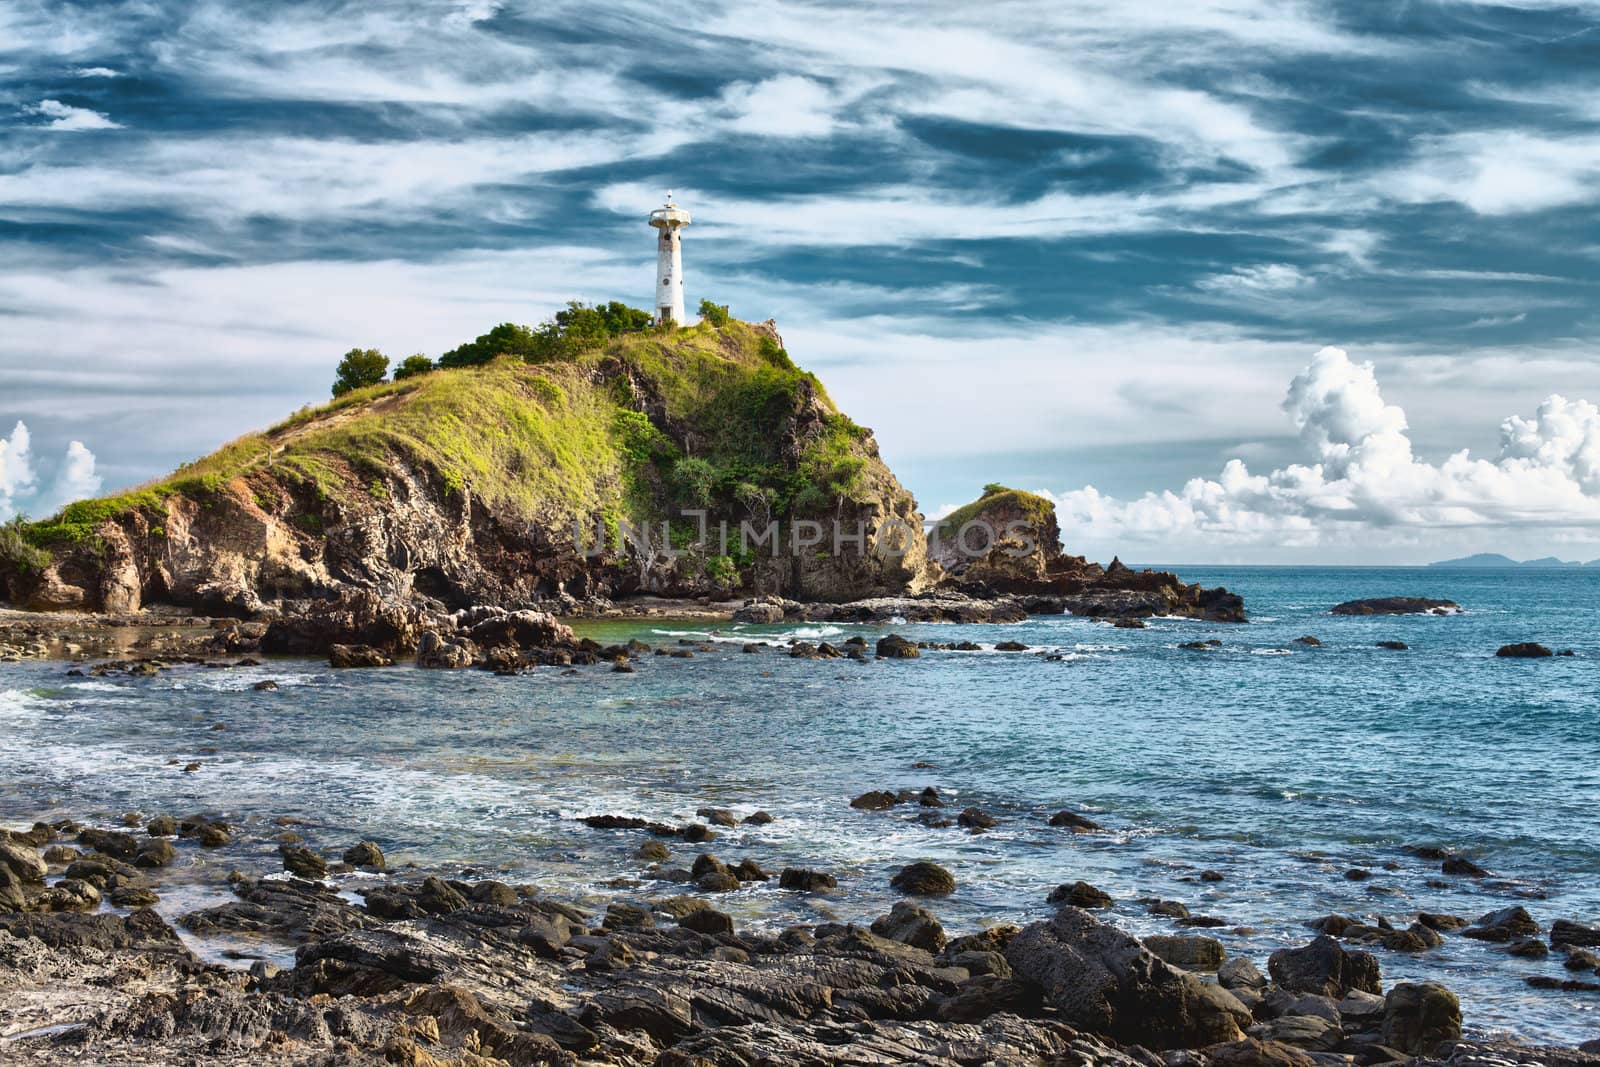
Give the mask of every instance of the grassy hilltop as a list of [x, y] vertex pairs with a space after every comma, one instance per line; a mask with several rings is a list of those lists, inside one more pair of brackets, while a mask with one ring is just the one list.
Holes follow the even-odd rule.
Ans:
[[81, 588], [84, 606], [123, 608], [165, 598], [181, 603], [221, 584], [241, 587], [247, 599], [324, 594], [350, 582], [404, 595], [415, 591], [406, 576], [424, 574], [429, 591], [447, 602], [532, 599], [573, 578], [589, 593], [730, 591], [756, 588], [813, 595], [866, 594], [904, 586], [921, 560], [908, 560], [899, 573], [822, 561], [763, 560], [715, 545], [695, 547], [692, 525], [680, 520], [672, 540], [692, 554], [666, 570], [609, 550], [599, 561], [580, 561], [571, 550], [573, 524], [616, 531], [620, 522], [660, 522], [686, 508], [706, 509], [714, 523], [809, 517], [914, 518], [916, 504], [879, 459], [871, 433], [839, 412], [818, 380], [792, 363], [773, 327], [730, 320], [681, 328], [647, 328], [581, 339], [356, 389], [229, 444], [159, 481], [116, 496], [79, 502], [19, 531], [34, 559], [0, 564], [0, 594], [66, 607]]

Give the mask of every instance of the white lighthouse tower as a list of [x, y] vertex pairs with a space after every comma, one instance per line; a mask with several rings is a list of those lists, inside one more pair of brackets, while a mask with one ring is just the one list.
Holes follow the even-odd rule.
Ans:
[[681, 251], [681, 229], [690, 224], [690, 214], [675, 203], [669, 189], [665, 204], [650, 214], [648, 224], [658, 229], [658, 258], [655, 308], [658, 323], [672, 322], [681, 326], [686, 320]]

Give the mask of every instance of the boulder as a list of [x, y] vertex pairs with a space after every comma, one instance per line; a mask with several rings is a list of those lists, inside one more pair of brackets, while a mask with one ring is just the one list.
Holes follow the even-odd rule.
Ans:
[[1540, 926], [1522, 906], [1512, 906], [1480, 916], [1474, 925], [1461, 931], [1462, 936], [1483, 941], [1506, 942], [1535, 935], [1540, 932]]
[[1086, 833], [1098, 831], [1104, 829], [1101, 825], [1079, 814], [1063, 810], [1050, 816], [1048, 822], [1049, 826], [1069, 829], [1076, 833]]
[[1495, 654], [1497, 658], [1546, 658], [1554, 655], [1551, 649], [1539, 644], [1531, 642], [1524, 642], [1505, 645], [1500, 647]]
[[386, 868], [386, 861], [380, 846], [375, 842], [365, 839], [343, 852], [343, 861], [351, 866], [381, 871]]
[[1226, 952], [1221, 942], [1213, 938], [1194, 935], [1185, 936], [1153, 935], [1142, 939], [1146, 948], [1159, 958], [1172, 965], [1186, 970], [1214, 974], [1226, 959]]
[[1445, 874], [1470, 877], [1486, 877], [1489, 872], [1468, 858], [1460, 856], [1447, 856], [1441, 864], [1441, 871]]
[[1292, 992], [1308, 993], [1340, 999], [1354, 989], [1381, 995], [1380, 970], [1378, 960], [1370, 953], [1346, 950], [1331, 936], [1324, 934], [1306, 946], [1296, 949], [1281, 949], [1271, 954], [1268, 963], [1269, 974], [1278, 985]]
[[725, 913], [708, 907], [691, 911], [678, 919], [679, 926], [707, 935], [731, 935], [734, 931], [734, 920]]
[[1408, 1054], [1422, 1056], [1431, 1055], [1443, 1042], [1459, 1040], [1462, 1034], [1460, 1005], [1457, 997], [1442, 985], [1431, 983], [1398, 983], [1386, 996], [1382, 1031], [1384, 1044]]
[[859, 795], [851, 800], [850, 806], [856, 810], [874, 811], [885, 810], [897, 804], [899, 799], [896, 794], [883, 790], [872, 790]]
[[423, 633], [419, 639], [416, 658], [418, 666], [429, 669], [459, 669], [470, 667], [477, 658], [478, 650], [470, 639], [443, 636], [434, 629]]
[[780, 875], [779, 885], [782, 889], [814, 893], [823, 892], [837, 888], [837, 882], [833, 875], [811, 869], [790, 867], [783, 870]]
[[329, 667], [340, 669], [371, 668], [393, 666], [393, 661], [387, 653], [372, 646], [336, 644], [329, 647]]
[[1217, 970], [1218, 982], [1225, 988], [1231, 990], [1262, 990], [1267, 986], [1268, 982], [1251, 960], [1241, 955], [1227, 960]]
[[904, 867], [891, 878], [891, 886], [908, 895], [917, 896], [947, 895], [955, 890], [956, 883], [952, 874], [940, 865], [929, 862], [917, 862]]
[[1108, 893], [1081, 880], [1073, 883], [1058, 885], [1047, 897], [1047, 903], [1090, 909], [1108, 908], [1113, 906], [1114, 900]]
[[1600, 947], [1600, 926], [1586, 925], [1564, 919], [1553, 921], [1550, 931], [1550, 942], [1554, 945], [1568, 945], [1586, 948]]
[[22, 845], [0, 840], [0, 871], [10, 875], [16, 884], [43, 884], [48, 872], [47, 864], [37, 850]]
[[309, 880], [320, 880], [328, 875], [327, 863], [320, 856], [303, 846], [285, 844], [278, 847], [284, 869], [290, 873]]
[[958, 815], [957, 822], [962, 826], [972, 829], [987, 829], [998, 825], [998, 820], [987, 812], [977, 807], [968, 807]]
[[872, 922], [871, 929], [874, 934], [934, 953], [942, 951], [947, 943], [945, 932], [936, 917], [926, 909], [909, 901], [901, 901], [894, 904], [889, 914]]
[[1006, 958], [1016, 975], [1041, 987], [1045, 1002], [1069, 1025], [1154, 1049], [1192, 1048], [1242, 1039], [1242, 1028], [1251, 1022], [1250, 1012], [1230, 993], [1163, 962], [1133, 938], [1078, 908], [1066, 907], [1047, 922], [1034, 923], [1023, 929], [1007, 946]]
[[1262, 1040], [1252, 1037], [1247, 1037], [1241, 1040], [1213, 1047], [1209, 1052], [1212, 1067], [1315, 1067], [1316, 1062], [1307, 1052], [1275, 1040]]
[[921, 654], [916, 644], [899, 635], [891, 634], [880, 639], [876, 646], [876, 657], [882, 659], [892, 659], [899, 658], [904, 659], [919, 658]]
[[1413, 597], [1382, 597], [1353, 600], [1342, 603], [1329, 610], [1332, 615], [1393, 615], [1416, 614], [1452, 614], [1461, 612], [1460, 606], [1453, 601]]

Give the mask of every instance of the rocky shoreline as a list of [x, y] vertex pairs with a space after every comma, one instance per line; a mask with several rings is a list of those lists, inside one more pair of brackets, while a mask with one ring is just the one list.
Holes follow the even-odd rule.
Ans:
[[[1042, 921], [955, 933], [938, 921], [938, 900], [958, 888], [949, 870], [913, 862], [892, 876], [902, 900], [867, 926], [832, 922], [746, 930], [718, 905], [720, 895], [757, 881], [825, 900], [838, 884], [828, 872], [798, 867], [766, 872], [757, 857], [719, 858], [712, 842], [734, 813], [704, 808], [704, 821], [676, 827], [622, 815], [589, 817], [591, 828], [636, 838], [641, 874], [631, 897], [604, 905], [555, 899], [535, 886], [497, 882], [480, 869], [390, 869], [376, 842], [306, 842], [315, 830], [287, 819], [126, 814], [117, 829], [63, 820], [0, 836], [0, 1060], [26, 1064], [108, 1063], [457, 1064], [653, 1064], [662, 1067], [765, 1064], [1106, 1064], [1118, 1067], [1350, 1067], [1384, 1063], [1593, 1067], [1597, 1051], [1464, 1041], [1457, 998], [1437, 982], [1385, 983], [1368, 943], [1429, 945], [1458, 935], [1566, 953], [1576, 989], [1600, 942], [1600, 929], [1559, 919], [1545, 932], [1520, 906], [1471, 920], [1423, 913], [1407, 928], [1329, 916], [1265, 961], [1229, 956], [1179, 901], [1149, 901], [1151, 911], [1176, 916], [1180, 933], [1135, 939], [1095, 916], [1111, 899], [1085, 882], [1062, 885], [1050, 897], [1058, 912]], [[219, 902], [163, 918], [156, 910], [171, 889], [192, 894], [198, 882]], [[928, 805], [928, 796], [879, 791], [854, 799], [859, 809]], [[1095, 832], [1092, 821], [1060, 821], [1068, 832]], [[194, 949], [223, 941], [227, 960]], [[981, 827], [982, 811], [962, 811], [962, 824]]]

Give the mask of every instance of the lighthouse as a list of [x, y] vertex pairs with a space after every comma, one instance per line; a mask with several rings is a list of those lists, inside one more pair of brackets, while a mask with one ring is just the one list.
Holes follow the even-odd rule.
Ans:
[[686, 318], [684, 300], [681, 247], [681, 229], [690, 224], [690, 214], [675, 203], [669, 189], [665, 204], [650, 214], [648, 223], [658, 230], [658, 258], [655, 308], [658, 322], [683, 325]]

